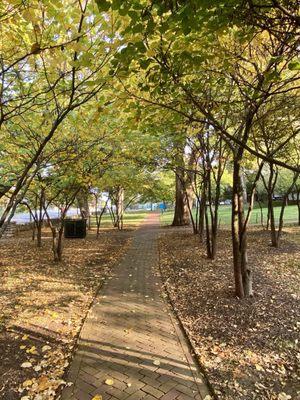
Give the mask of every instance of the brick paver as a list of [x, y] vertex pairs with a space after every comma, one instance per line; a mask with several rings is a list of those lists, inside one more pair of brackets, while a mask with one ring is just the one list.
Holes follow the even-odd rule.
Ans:
[[[209, 392], [190, 354], [182, 333], [164, 297], [160, 279], [153, 269], [158, 263], [157, 235], [159, 231], [158, 215], [152, 214], [134, 234], [133, 242], [125, 257], [115, 268], [111, 277], [104, 285], [94, 303], [83, 326], [75, 355], [67, 379], [72, 385], [63, 389], [62, 400], [90, 400], [97, 395], [101, 395], [103, 400], [140, 400], [176, 400], [190, 399], [203, 400]], [[105, 383], [106, 379], [111, 379], [112, 386]]]

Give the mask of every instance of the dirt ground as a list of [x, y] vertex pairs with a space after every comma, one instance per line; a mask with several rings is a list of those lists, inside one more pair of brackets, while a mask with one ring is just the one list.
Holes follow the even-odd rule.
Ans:
[[196, 349], [200, 361], [219, 399], [234, 400], [277, 400], [300, 399], [299, 368], [300, 355], [299, 350], [299, 338], [300, 322], [299, 318], [300, 272], [300, 228], [286, 229], [279, 249], [270, 247], [269, 232], [252, 229], [249, 235], [249, 262], [253, 266], [255, 295], [252, 299], [240, 300], [234, 296], [232, 259], [230, 237], [230, 231], [220, 231], [218, 254], [216, 261], [209, 261], [205, 256], [205, 250], [198, 237], [194, 235], [186, 228], [165, 228], [160, 240], [161, 267], [164, 281], [172, 302], [184, 326]]
[[0, 399], [11, 400], [51, 400], [64, 382], [64, 372], [68, 366], [73, 347], [85, 316], [97, 290], [108, 276], [111, 266], [119, 260], [130, 240], [130, 231], [120, 233], [108, 230], [102, 232], [98, 239], [93, 231], [84, 239], [64, 240], [64, 262], [57, 264], [52, 261], [50, 233], [44, 232], [43, 247], [38, 249], [28, 233], [12, 239], [1, 239], [0, 244], [0, 274], [1, 278], [0, 297]]

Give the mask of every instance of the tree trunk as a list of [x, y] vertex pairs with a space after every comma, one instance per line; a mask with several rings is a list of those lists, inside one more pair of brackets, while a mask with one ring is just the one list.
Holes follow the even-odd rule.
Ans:
[[210, 230], [208, 214], [207, 206], [205, 206], [205, 224], [206, 230], [205, 228], [206, 236], [206, 248], [207, 258], [212, 259], [211, 239]]
[[253, 295], [252, 286], [252, 272], [248, 265], [247, 248], [247, 227], [245, 223], [244, 212], [244, 203], [243, 188], [241, 183], [240, 170], [240, 160], [234, 160], [233, 173], [233, 186], [232, 209], [232, 237], [233, 257], [235, 284], [235, 289], [236, 295], [240, 298]]
[[273, 194], [274, 193], [270, 192], [268, 194], [268, 205], [269, 215], [270, 227], [271, 239], [271, 243], [272, 247], [278, 247], [278, 243], [276, 229], [275, 217], [274, 213], [273, 198]]
[[300, 227], [300, 187], [297, 191], [297, 200], [298, 216], [298, 224]]
[[120, 230], [124, 229], [123, 228], [123, 224], [124, 206], [124, 190], [120, 185], [117, 189], [116, 200], [116, 219], [115, 226]]
[[190, 187], [185, 190], [186, 203], [188, 208], [190, 220], [192, 224], [193, 229], [193, 233], [196, 234], [198, 233], [198, 229], [197, 222], [194, 217], [193, 214], [193, 189]]
[[36, 216], [37, 226], [37, 245], [38, 247], [42, 247], [42, 231], [44, 215], [43, 211], [45, 206], [45, 189], [43, 188], [41, 188], [39, 199], [39, 208], [38, 212]]
[[96, 215], [97, 233], [97, 237], [99, 237], [100, 231], [100, 229], [102, 217], [106, 209], [109, 199], [108, 197], [105, 203], [105, 204], [99, 214], [98, 209], [98, 197], [96, 200]]
[[199, 228], [199, 234], [200, 240], [203, 244], [204, 225], [205, 208], [206, 200], [206, 192], [205, 185], [203, 184], [201, 193], [201, 197], [199, 207], [199, 220], [198, 224]]
[[42, 246], [42, 221], [39, 221], [37, 225], [37, 246], [40, 247]]
[[215, 204], [215, 209], [214, 214], [212, 218], [211, 237], [211, 258], [214, 259], [215, 259], [217, 251], [217, 245], [218, 227], [218, 203]]
[[87, 225], [88, 229], [91, 229], [90, 218], [89, 199], [89, 195], [87, 191], [88, 190], [81, 190], [78, 195], [77, 198], [79, 208], [82, 219], [86, 219], [87, 221]]
[[244, 296], [248, 297], [253, 295], [252, 282], [252, 271], [249, 267], [248, 261], [247, 242], [247, 226], [245, 225], [244, 210], [244, 196], [239, 195], [239, 233], [240, 243], [239, 247], [241, 256], [241, 267], [243, 286]]
[[57, 251], [58, 261], [60, 262], [62, 260], [63, 244], [63, 232], [64, 230], [63, 225], [59, 228], [58, 232], [57, 247]]
[[36, 231], [36, 226], [35, 222], [33, 222], [32, 229], [32, 241], [35, 241]]
[[63, 224], [58, 228], [53, 226], [51, 227], [52, 237], [52, 246], [53, 256], [54, 262], [60, 262], [62, 261], [63, 245], [62, 247], [63, 241], [63, 233], [64, 229]]
[[57, 250], [58, 240], [58, 234], [56, 227], [51, 227], [52, 237], [52, 244], [53, 258], [55, 262], [59, 262], [60, 260]]
[[261, 175], [263, 182], [267, 192], [268, 210], [267, 227], [267, 231], [270, 227], [271, 242], [272, 247], [278, 247], [278, 243], [277, 236], [275, 219], [273, 201], [273, 196], [278, 176], [278, 169], [274, 170], [274, 165], [271, 163], [269, 163], [270, 174], [268, 180], [268, 182], [266, 182], [263, 175]]
[[187, 196], [185, 195], [184, 180], [184, 176], [183, 169], [181, 168], [176, 168], [176, 188], [175, 207], [174, 216], [172, 224], [172, 226], [182, 226], [189, 225], [190, 223], [190, 219], [187, 201]]

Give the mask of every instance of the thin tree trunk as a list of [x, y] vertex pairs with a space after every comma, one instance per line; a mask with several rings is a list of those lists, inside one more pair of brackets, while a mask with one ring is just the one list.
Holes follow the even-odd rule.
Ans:
[[244, 216], [244, 196], [240, 173], [241, 173], [240, 160], [234, 160], [233, 177], [233, 187], [232, 210], [232, 241], [233, 251], [234, 271], [236, 295], [241, 298], [251, 296], [253, 295], [252, 284], [252, 271], [248, 264], [247, 243], [247, 221]]
[[273, 196], [278, 176], [278, 170], [275, 171], [274, 166], [271, 162], [269, 165], [270, 173], [267, 184], [264, 178], [263, 174], [261, 174], [262, 179], [267, 192], [268, 208], [267, 231], [270, 227], [271, 242], [272, 247], [278, 247], [275, 218], [274, 211], [273, 200]]
[[34, 221], [32, 224], [32, 241], [35, 241], [36, 231], [36, 225]]
[[60, 262], [62, 261], [63, 245], [63, 233], [64, 229], [63, 222], [62, 224], [58, 230], [57, 245], [57, 250], [58, 262]]
[[116, 219], [115, 226], [119, 229], [117, 230], [122, 230], [123, 228], [123, 224], [124, 204], [124, 190], [120, 185], [117, 189], [116, 198]]
[[106, 202], [99, 215], [98, 216], [98, 212], [96, 208], [96, 215], [97, 231], [97, 237], [99, 237], [100, 231], [101, 221], [109, 200], [109, 197], [106, 201]]
[[38, 247], [42, 247], [42, 230], [44, 215], [43, 211], [45, 204], [45, 190], [42, 186], [39, 198], [39, 208], [37, 218], [37, 245]]
[[61, 255], [59, 259], [58, 250], [57, 252], [58, 244], [57, 229], [52, 224], [51, 228], [52, 236], [52, 249], [54, 262], [59, 262], [61, 257]]
[[297, 200], [298, 216], [298, 224], [300, 227], [300, 188], [298, 188], [297, 191]]
[[239, 161], [234, 160], [233, 171], [233, 183], [232, 206], [232, 219], [231, 223], [232, 227], [232, 237], [233, 259], [234, 272], [235, 286], [235, 292], [237, 297], [242, 298], [245, 296], [243, 282], [242, 273], [242, 265], [240, 249], [239, 221], [240, 215], [240, 198], [244, 198], [243, 197], [242, 189], [240, 183], [240, 176], [239, 178], [240, 168]]
[[269, 192], [268, 195], [268, 205], [269, 215], [270, 227], [271, 239], [271, 243], [272, 247], [278, 247], [278, 243], [276, 231], [276, 227], [274, 211], [273, 200], [273, 196], [272, 192]]
[[207, 206], [205, 206], [205, 222], [206, 230], [205, 228], [206, 236], [206, 249], [207, 257], [210, 259], [212, 259], [211, 240], [210, 235], [209, 219], [208, 216]]
[[175, 207], [174, 216], [172, 226], [180, 226], [189, 225], [190, 223], [189, 210], [188, 211], [187, 199], [186, 199], [184, 187], [183, 188], [184, 176], [183, 169], [179, 167], [177, 168], [176, 169], [176, 173], [175, 177], [176, 181]]
[[240, 253], [241, 269], [243, 285], [244, 296], [248, 297], [253, 295], [252, 284], [252, 271], [249, 267], [248, 261], [247, 242], [247, 226], [245, 225], [244, 210], [244, 195], [239, 194], [238, 198], [239, 204], [239, 233], [240, 243], [239, 247]]
[[198, 232], [196, 221], [193, 215], [192, 202], [190, 201], [191, 197], [190, 191], [191, 193], [192, 189], [190, 188], [188, 189], [186, 189], [185, 192], [186, 201], [189, 213], [191, 224], [192, 222], [193, 232], [195, 234], [199, 233]]
[[79, 193], [77, 197], [78, 204], [80, 211], [80, 212], [82, 219], [86, 219], [87, 223], [87, 226], [90, 231], [91, 227], [90, 218], [89, 197], [89, 194], [87, 190], [83, 190], [83, 188]]
[[37, 225], [37, 246], [40, 247], [42, 246], [42, 221], [39, 221]]
[[203, 244], [204, 225], [205, 213], [206, 195], [206, 192], [205, 183], [203, 182], [201, 194], [201, 196], [199, 208], [199, 234], [200, 240]]

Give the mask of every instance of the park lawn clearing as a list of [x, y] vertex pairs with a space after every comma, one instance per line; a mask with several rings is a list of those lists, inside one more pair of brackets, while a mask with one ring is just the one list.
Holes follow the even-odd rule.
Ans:
[[[149, 213], [149, 211], [145, 210], [136, 210], [134, 211], [126, 211], [124, 214], [124, 227], [127, 228], [136, 227], [140, 225], [144, 220]], [[102, 216], [101, 223], [101, 227], [104, 228], [111, 228], [113, 224], [110, 215], [107, 213]], [[93, 215], [91, 218], [91, 224], [94, 228], [96, 225], [96, 217]]]
[[44, 232], [42, 248], [38, 249], [32, 240], [29, 232], [13, 239], [4, 239], [0, 241], [1, 260], [0, 321], [0, 399], [11, 400], [21, 399], [28, 400], [34, 399], [45, 400], [52, 400], [60, 386], [64, 385], [64, 377], [75, 342], [89, 307], [103, 281], [108, 277], [112, 266], [120, 259], [130, 241], [131, 233], [108, 230], [102, 232], [97, 240], [95, 232], [89, 233], [85, 239], [64, 240], [63, 262], [56, 264], [52, 260], [50, 232]]
[[[225, 227], [230, 226], [231, 222], [232, 205], [219, 205], [219, 227]], [[263, 224], [266, 224], [268, 211], [267, 207], [263, 207], [261, 211], [256, 203], [255, 207], [252, 212], [249, 220], [250, 225], [261, 225], [261, 212], [263, 217]], [[284, 220], [285, 224], [294, 224], [298, 222], [298, 209], [296, 205], [289, 205], [285, 207], [284, 216]], [[169, 225], [173, 222], [174, 210], [169, 210], [161, 215], [161, 225]], [[278, 221], [281, 210], [281, 206], [275, 206], [274, 209], [275, 220]], [[193, 214], [195, 218], [196, 215], [196, 211], [197, 210], [193, 209]]]
[[204, 245], [200, 244], [198, 236], [192, 234], [188, 228], [167, 228], [160, 238], [160, 250], [161, 268], [164, 282], [174, 307], [199, 356], [199, 360], [206, 372], [209, 380], [221, 400], [246, 400], [250, 399], [279, 400], [298, 399], [300, 394], [299, 377], [299, 346], [298, 342], [300, 326], [299, 317], [300, 279], [300, 229], [295, 227], [286, 228], [279, 250], [269, 246], [269, 232], [251, 228], [249, 232], [249, 259], [254, 271], [254, 298], [241, 300], [234, 296], [234, 287], [230, 235], [230, 231], [220, 230], [217, 260], [211, 261], [206, 258]]

